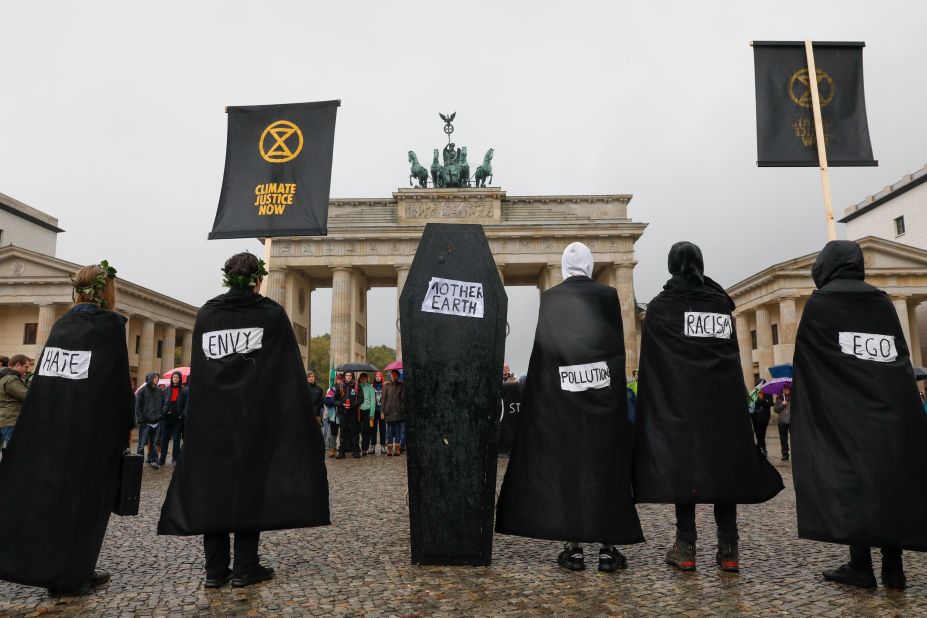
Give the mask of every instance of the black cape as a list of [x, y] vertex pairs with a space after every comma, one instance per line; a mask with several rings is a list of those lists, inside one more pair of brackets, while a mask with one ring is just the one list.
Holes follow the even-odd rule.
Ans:
[[[247, 532], [329, 525], [328, 487], [321, 433], [310, 404], [310, 394], [293, 329], [282, 306], [249, 290], [236, 288], [207, 302], [197, 315], [193, 336], [194, 346], [186, 416], [184, 453], [171, 481], [158, 524], [158, 534], [185, 535], [228, 532]], [[227, 330], [263, 328], [262, 348], [232, 353], [220, 358], [207, 358], [204, 348], [222, 354], [210, 336], [204, 342], [204, 334]]]
[[[893, 304], [885, 293], [863, 282], [863, 256], [857, 244], [847, 241], [834, 241], [825, 246], [814, 267], [813, 276], [818, 287], [805, 306], [797, 335], [794, 362], [794, 384], [792, 404], [793, 470], [796, 493], [799, 537], [812, 540], [879, 547], [889, 546], [927, 551], [927, 465], [923, 459], [927, 442], [927, 418], [921, 404], [903, 332]], [[840, 332], [893, 336], [898, 358], [888, 362], [868, 360], [841, 351]]]
[[[583, 277], [572, 277], [542, 294], [534, 347], [530, 360], [518, 429], [498, 501], [496, 531], [501, 533], [552, 540], [633, 544], [644, 540], [631, 492], [631, 427], [628, 419], [624, 370], [625, 359], [620, 308], [616, 290]], [[610, 375], [610, 386], [576, 392], [561, 389], [561, 367], [605, 362]]]
[[[79, 305], [61, 317], [53, 326], [35, 372], [14, 433], [0, 467], [0, 579], [28, 585], [60, 589], [74, 589], [90, 581], [101, 547], [120, 481], [120, 464], [134, 420], [133, 397], [125, 338], [125, 319], [115, 313], [89, 305]], [[68, 375], [81, 375], [79, 368], [54, 350], [91, 352], [87, 378], [75, 379], [43, 374], [43, 369], [57, 369]]]
[[[685, 504], [706, 503], [759, 503], [770, 499], [783, 488], [781, 476], [755, 446], [751, 425], [736, 333], [731, 315], [733, 304], [722, 288], [708, 278], [698, 280], [677, 275], [668, 282], [661, 293], [649, 304], [643, 324], [637, 400], [634, 469], [634, 489], [636, 502]], [[727, 318], [691, 320], [688, 337], [685, 332], [686, 312], [718, 314]], [[728, 332], [726, 337], [702, 336], [706, 328], [721, 334]]]
[[500, 454], [509, 454], [513, 446], [519, 421], [521, 404], [524, 396], [525, 382], [517, 383], [503, 383], [502, 388], [502, 393], [498, 448]]

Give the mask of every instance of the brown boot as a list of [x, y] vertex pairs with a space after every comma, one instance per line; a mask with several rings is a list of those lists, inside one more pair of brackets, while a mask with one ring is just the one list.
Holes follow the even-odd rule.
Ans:
[[393, 454], [393, 447], [392, 443], [390, 443], [386, 445], [386, 455], [390, 458]]
[[332, 448], [330, 448], [329, 450], [328, 448], [327, 454], [329, 458], [334, 458], [336, 455], [336, 449]]

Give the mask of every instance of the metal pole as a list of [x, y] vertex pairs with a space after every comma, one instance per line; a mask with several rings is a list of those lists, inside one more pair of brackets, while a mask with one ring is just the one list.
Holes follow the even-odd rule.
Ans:
[[833, 213], [828, 163], [827, 159], [824, 129], [822, 120], [818, 82], [814, 58], [812, 41], [808, 40], [804, 42], [808, 66], [809, 84], [812, 100], [812, 106], [817, 148], [820, 168], [825, 215], [825, 219], [827, 226], [828, 240], [836, 240], [836, 235], [835, 223]]

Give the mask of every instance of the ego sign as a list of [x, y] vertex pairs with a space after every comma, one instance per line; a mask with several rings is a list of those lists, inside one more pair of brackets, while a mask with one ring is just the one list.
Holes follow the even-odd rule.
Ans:
[[421, 308], [425, 312], [480, 318], [484, 317], [484, 299], [482, 283], [475, 283], [432, 277]]
[[244, 354], [261, 349], [264, 329], [260, 328], [248, 328], [213, 331], [204, 333], [202, 337], [202, 344], [204, 353], [207, 358], [218, 359], [234, 354]]
[[72, 351], [51, 347], [46, 347], [41, 360], [38, 373], [41, 376], [58, 377], [67, 379], [80, 380], [88, 378], [92, 351]]
[[684, 312], [684, 335], [690, 337], [709, 337], [727, 339], [731, 338], [732, 332], [731, 316], [726, 314], [711, 313], [705, 312]]
[[886, 335], [852, 332], [839, 332], [838, 339], [841, 351], [846, 354], [865, 360], [880, 362], [891, 362], [897, 359], [898, 355], [895, 343], [895, 337]]

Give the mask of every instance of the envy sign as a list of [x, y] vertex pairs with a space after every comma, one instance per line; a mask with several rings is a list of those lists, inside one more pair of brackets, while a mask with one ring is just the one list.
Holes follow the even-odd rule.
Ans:
[[53, 347], [46, 347], [42, 357], [38, 372], [40, 376], [58, 377], [77, 380], [88, 378], [91, 358], [91, 351], [71, 351]]
[[852, 332], [839, 332], [838, 338], [841, 351], [846, 354], [855, 356], [860, 359], [881, 362], [890, 362], [896, 360], [898, 356], [894, 336], [876, 334]]
[[263, 328], [246, 328], [244, 329], [236, 329], [213, 331], [204, 333], [202, 337], [203, 350], [206, 358], [219, 359], [232, 354], [245, 354], [262, 348]]
[[482, 283], [468, 282], [432, 277], [421, 308], [425, 312], [480, 318], [484, 316], [484, 300]]

